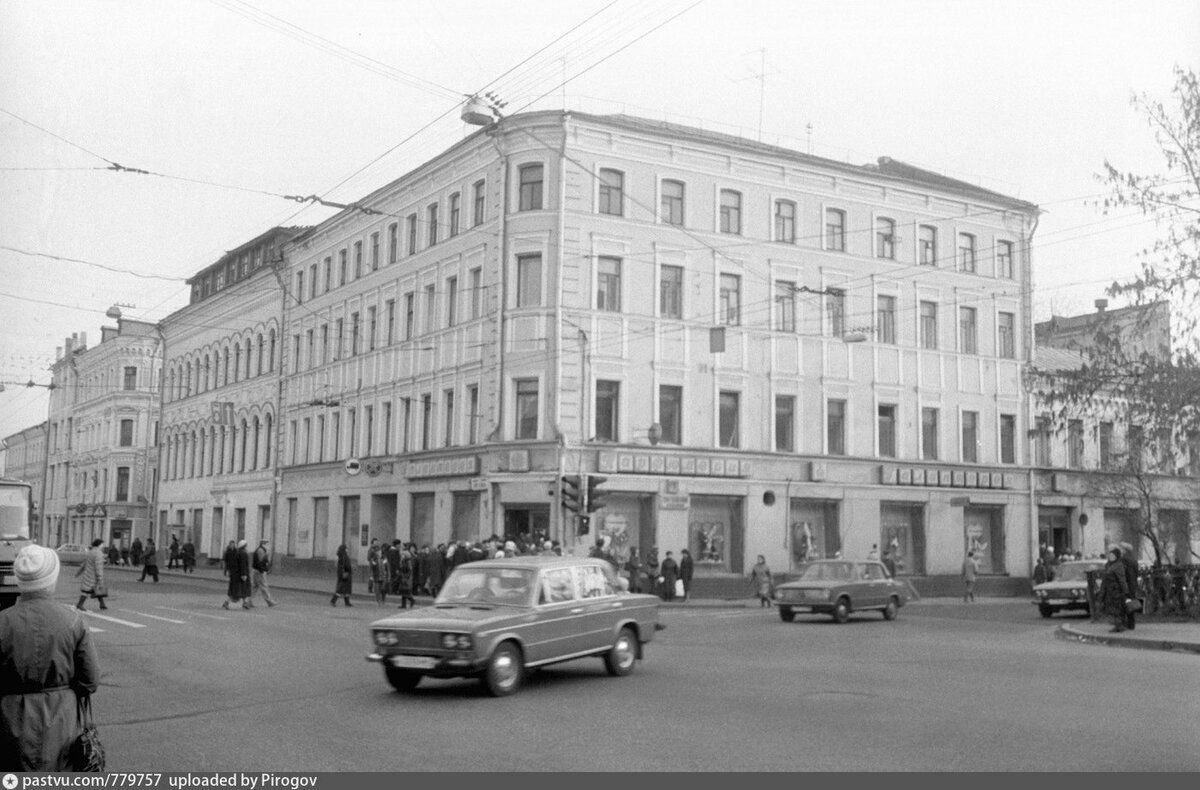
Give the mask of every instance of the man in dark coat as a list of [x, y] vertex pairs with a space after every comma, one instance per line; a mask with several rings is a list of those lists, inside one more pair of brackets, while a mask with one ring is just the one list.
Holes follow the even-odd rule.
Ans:
[[135, 538], [130, 547], [129, 557], [131, 565], [136, 567], [141, 564], [141, 557], [143, 549], [143, 545], [140, 538]]
[[446, 548], [444, 544], [438, 544], [436, 548], [429, 553], [429, 575], [427, 584], [431, 595], [436, 596], [445, 580], [446, 572], [446, 565], [445, 552]]
[[338, 596], [343, 597], [347, 607], [353, 606], [350, 599], [352, 591], [354, 564], [350, 557], [346, 544], [340, 544], [337, 550], [337, 558], [335, 567], [336, 583], [335, 592], [331, 599], [331, 605], [336, 606]]
[[181, 559], [184, 572], [194, 573], [196, 558], [195, 545], [189, 540], [184, 543], [181, 548]]
[[147, 575], [151, 576], [154, 582], [158, 584], [159, 578], [159, 572], [158, 568], [156, 547], [153, 539], [148, 539], [142, 552], [141, 557], [143, 565], [143, 571], [138, 582], [144, 581]]
[[247, 609], [253, 607], [250, 598], [251, 594], [250, 577], [251, 565], [246, 540], [239, 540], [235, 547], [234, 558], [229, 569], [229, 580], [226, 600], [221, 607], [229, 610], [231, 602], [242, 601], [242, 608]]
[[679, 578], [683, 581], [684, 589], [684, 601], [689, 600], [692, 580], [694, 572], [694, 563], [689, 551], [686, 547], [681, 553], [681, 559], [679, 563]]
[[648, 579], [648, 588], [647, 592], [654, 594], [659, 594], [660, 590], [660, 584], [658, 580], [660, 564], [658, 550], [657, 546], [652, 546], [646, 558], [645, 568]]
[[[1119, 544], [1121, 551], [1121, 559], [1125, 566], [1127, 586], [1130, 598], [1137, 598], [1138, 586], [1138, 567], [1136, 555], [1131, 544], [1126, 541]], [[1125, 627], [1129, 630], [1135, 630], [1135, 612], [1126, 609]]]
[[394, 539], [391, 544], [386, 549], [387, 559], [390, 575], [388, 580], [390, 592], [394, 594], [399, 594], [401, 558], [401, 543], [398, 539]]
[[663, 579], [659, 593], [660, 597], [667, 601], [673, 601], [675, 596], [675, 583], [678, 578], [679, 567], [672, 555], [672, 552], [668, 551], [665, 556], [660, 567], [660, 574]]
[[180, 545], [177, 536], [173, 535], [168, 548], [169, 556], [167, 569], [173, 569], [179, 566], [180, 562]]
[[237, 549], [235, 541], [231, 540], [227, 545], [222, 557], [223, 571], [224, 575], [229, 576], [236, 562]]

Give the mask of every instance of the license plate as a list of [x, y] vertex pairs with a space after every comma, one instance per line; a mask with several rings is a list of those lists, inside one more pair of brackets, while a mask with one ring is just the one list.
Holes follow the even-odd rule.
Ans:
[[2, 579], [2, 584], [6, 586], [16, 585], [16, 577], [14, 576], [5, 575]]
[[826, 594], [822, 591], [810, 590], [805, 592], [805, 600], [813, 600], [822, 601], [826, 599]]
[[419, 656], [395, 655], [390, 658], [390, 662], [393, 667], [411, 669], [431, 669], [435, 667], [437, 663], [437, 659], [433, 657]]

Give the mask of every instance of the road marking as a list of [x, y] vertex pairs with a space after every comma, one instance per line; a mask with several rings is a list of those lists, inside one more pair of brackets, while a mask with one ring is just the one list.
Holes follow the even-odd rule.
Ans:
[[88, 628], [89, 632], [94, 633], [104, 633], [106, 630], [90, 626]]
[[134, 628], [145, 628], [144, 624], [137, 623], [102, 614], [88, 610], [84, 610], [84, 614], [88, 616]]
[[224, 620], [229, 619], [224, 616], [214, 615], [175, 608], [174, 607], [160, 606], [156, 608], [165, 610], [178, 612], [193, 616], [196, 616], [219, 620]]
[[123, 609], [118, 609], [121, 611], [157, 620], [159, 620], [176, 624], [186, 624], [186, 621], [182, 621], [150, 614], [133, 610]]

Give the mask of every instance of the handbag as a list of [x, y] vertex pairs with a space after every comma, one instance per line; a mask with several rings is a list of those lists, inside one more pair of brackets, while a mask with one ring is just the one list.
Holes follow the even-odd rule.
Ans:
[[1128, 613], [1140, 613], [1143, 609], [1143, 601], [1139, 598], [1131, 598], [1126, 598], [1125, 605], [1125, 611]]
[[105, 750], [100, 740], [91, 714], [90, 695], [78, 695], [77, 700], [77, 714], [83, 727], [82, 732], [72, 744], [70, 751], [70, 762], [74, 771], [81, 772], [101, 772], [105, 770]]
[[108, 594], [107, 584], [97, 584], [91, 593], [91, 596], [95, 598], [106, 597]]
[[676, 596], [683, 597], [685, 594], [685, 587], [684, 583], [682, 579], [676, 579], [674, 587], [674, 591]]

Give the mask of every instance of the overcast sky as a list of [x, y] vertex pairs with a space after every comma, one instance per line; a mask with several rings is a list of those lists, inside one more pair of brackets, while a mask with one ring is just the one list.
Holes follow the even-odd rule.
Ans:
[[[1035, 318], [1087, 312], [1109, 281], [1128, 276], [1155, 227], [1140, 216], [1103, 216], [1087, 203], [1102, 191], [1095, 177], [1106, 160], [1139, 172], [1162, 170], [1151, 132], [1128, 102], [1134, 91], [1168, 99], [1175, 64], [1194, 69], [1200, 50], [1200, 2], [923, 1], [841, 2], [790, 0], [526, 0], [519, 4], [465, 0], [409, 2], [309, 0], [0, 0], [0, 382], [0, 438], [46, 419], [45, 389], [14, 386], [11, 382], [49, 382], [48, 366], [66, 336], [83, 331], [95, 346], [107, 307], [120, 302], [127, 316], [157, 321], [187, 303], [183, 280], [242, 242], [277, 224], [313, 224], [331, 213], [279, 197], [315, 194], [349, 202], [392, 180], [472, 131], [457, 119], [460, 97], [488, 86], [509, 103], [505, 111], [567, 107], [597, 113], [624, 112], [731, 132], [857, 164], [888, 155], [1039, 204], [1045, 212], [1034, 240]], [[147, 175], [108, 169], [113, 165], [150, 171]]]

